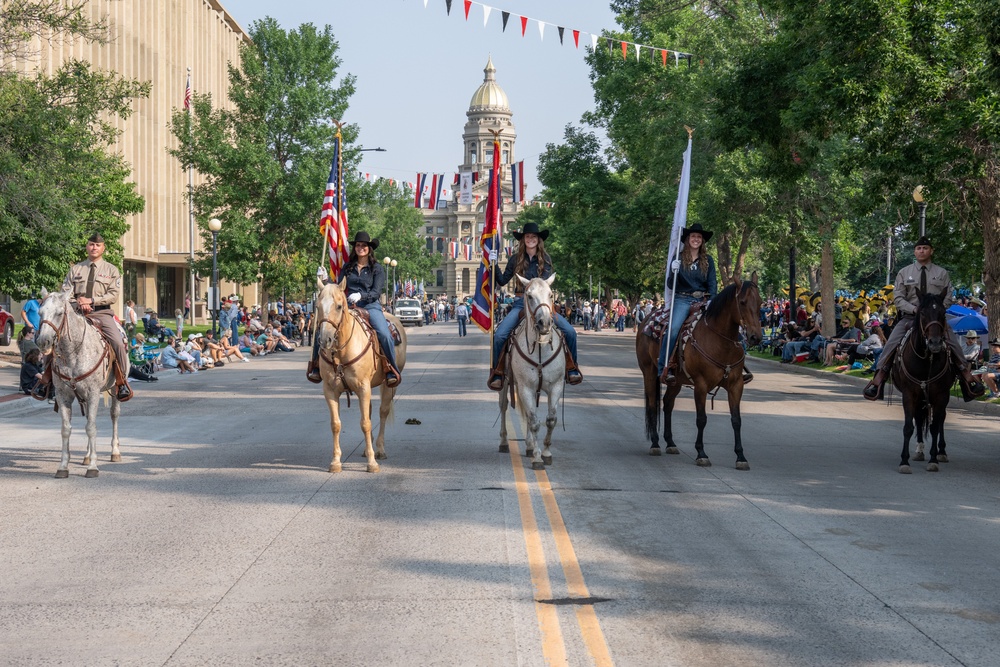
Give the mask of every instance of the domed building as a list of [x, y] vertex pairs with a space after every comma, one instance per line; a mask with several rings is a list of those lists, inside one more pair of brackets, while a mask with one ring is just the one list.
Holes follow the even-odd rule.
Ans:
[[[428, 297], [446, 296], [463, 298], [472, 295], [476, 286], [476, 272], [481, 261], [480, 238], [485, 222], [485, 211], [489, 174], [493, 161], [493, 136], [489, 130], [500, 131], [500, 159], [502, 179], [500, 184], [503, 198], [501, 236], [508, 239], [507, 229], [517, 229], [516, 219], [523, 204], [513, 204], [510, 165], [516, 162], [516, 132], [507, 95], [496, 81], [496, 69], [490, 57], [484, 69], [484, 80], [472, 95], [462, 136], [463, 158], [457, 172], [479, 174], [472, 188], [472, 204], [461, 204], [459, 187], [452, 187], [452, 197], [434, 210], [424, 209], [426, 242], [428, 251], [441, 257], [441, 262], [434, 272], [434, 278], [425, 287]], [[452, 241], [473, 246], [472, 259], [451, 257], [448, 243]]]

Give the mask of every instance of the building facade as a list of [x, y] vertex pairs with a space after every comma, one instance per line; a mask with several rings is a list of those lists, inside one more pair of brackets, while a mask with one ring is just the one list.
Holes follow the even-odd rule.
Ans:
[[[126, 121], [117, 120], [121, 134], [112, 150], [120, 153], [132, 169], [131, 177], [145, 201], [145, 210], [128, 221], [131, 226], [124, 238], [123, 295], [118, 305], [119, 313], [126, 298], [157, 311], [162, 318], [170, 318], [183, 304], [191, 283], [187, 264], [192, 253], [204, 252], [199, 232], [192, 232], [188, 201], [189, 175], [167, 151], [178, 146], [169, 126], [173, 110], [183, 107], [188, 74], [194, 94], [210, 93], [216, 106], [228, 105], [228, 63], [239, 64], [239, 47], [250, 38], [218, 0], [89, 0], [85, 6], [91, 21], [107, 21], [107, 44], [60, 38], [36, 41], [33, 50], [39, 54], [37, 61], [23, 63], [21, 68], [51, 74], [63, 63], [71, 59], [88, 61], [97, 69], [114, 72], [126, 78], [151, 82], [151, 95], [134, 102], [134, 114]], [[200, 321], [206, 319], [205, 299], [211, 276], [198, 276], [195, 285], [195, 311]], [[256, 302], [257, 286], [243, 287], [222, 282], [220, 293], [242, 293], [246, 302]]]
[[[473, 200], [471, 204], [459, 204], [460, 192], [453, 188], [452, 196], [435, 210], [424, 209], [424, 234], [429, 252], [440, 255], [441, 259], [430, 285], [425, 286], [428, 297], [455, 296], [461, 299], [472, 295], [476, 286], [476, 272], [482, 259], [480, 241], [484, 225], [489, 173], [493, 163], [494, 136], [489, 130], [500, 131], [502, 210], [501, 238], [508, 238], [507, 229], [517, 229], [516, 221], [522, 205], [511, 202], [513, 190], [510, 165], [516, 162], [516, 132], [507, 95], [496, 81], [496, 70], [490, 57], [484, 69], [484, 79], [471, 98], [462, 137], [462, 160], [458, 172], [478, 174], [478, 179], [472, 186]], [[472, 257], [467, 259], [460, 251], [458, 258], [451, 256], [450, 245], [452, 241], [473, 247]]]

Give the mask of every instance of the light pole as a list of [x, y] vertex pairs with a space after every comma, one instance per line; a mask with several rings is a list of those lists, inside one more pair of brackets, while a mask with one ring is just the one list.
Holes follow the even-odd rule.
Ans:
[[219, 303], [218, 292], [217, 243], [217, 236], [222, 227], [222, 221], [216, 218], [209, 220], [208, 226], [212, 233], [213, 242], [212, 251], [212, 288], [210, 292], [210, 302], [209, 306], [212, 313], [212, 331], [216, 333], [216, 327]]
[[398, 264], [397, 260], [393, 259], [390, 261], [390, 265], [392, 268], [393, 294], [393, 297], [395, 297], [396, 284], [395, 279], [395, 270]]
[[386, 270], [386, 276], [385, 295], [386, 307], [389, 308], [391, 303], [389, 292], [389, 272], [388, 270], [392, 261], [390, 257], [386, 256], [383, 260]]
[[925, 236], [925, 217], [927, 205], [922, 195], [923, 185], [918, 185], [914, 190], [912, 195], [915, 202], [917, 202], [920, 219], [920, 235], [921, 237]]

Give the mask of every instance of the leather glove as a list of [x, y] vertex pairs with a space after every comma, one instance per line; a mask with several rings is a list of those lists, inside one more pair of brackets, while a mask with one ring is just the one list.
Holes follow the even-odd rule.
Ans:
[[352, 305], [356, 305], [360, 301], [361, 297], [360, 293], [355, 292], [348, 296], [348, 302]]
[[671, 271], [676, 273], [677, 272], [681, 269], [681, 261], [678, 259], [676, 259], [671, 262]]
[[488, 260], [491, 264], [496, 262], [497, 260], [497, 250], [492, 248], [489, 252], [488, 256]]

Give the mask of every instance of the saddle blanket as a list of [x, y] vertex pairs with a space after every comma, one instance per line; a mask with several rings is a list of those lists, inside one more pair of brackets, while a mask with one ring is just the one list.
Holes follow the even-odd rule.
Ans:
[[670, 312], [670, 308], [662, 307], [650, 313], [644, 325], [642, 331], [648, 336], [656, 340], [662, 339], [663, 335], [669, 324]]

